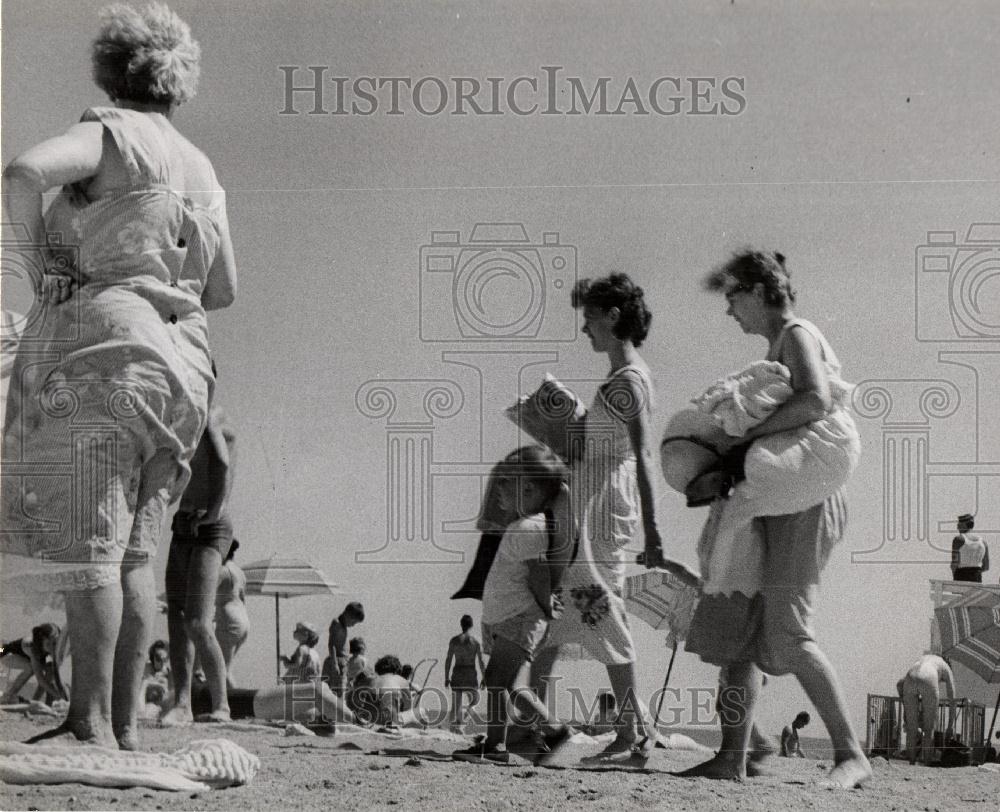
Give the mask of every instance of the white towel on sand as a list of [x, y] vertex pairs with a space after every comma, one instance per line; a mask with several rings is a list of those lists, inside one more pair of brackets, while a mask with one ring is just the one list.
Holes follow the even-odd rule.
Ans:
[[12, 784], [42, 784], [77, 783], [109, 787], [134, 787], [141, 786], [174, 791], [199, 791], [249, 783], [261, 766], [258, 758], [227, 739], [197, 740], [171, 754], [130, 752], [96, 746], [32, 745], [0, 741], [0, 780]]

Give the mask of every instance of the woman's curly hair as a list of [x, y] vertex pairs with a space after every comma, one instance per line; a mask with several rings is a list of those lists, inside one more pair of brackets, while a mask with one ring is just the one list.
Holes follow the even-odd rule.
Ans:
[[612, 308], [618, 308], [620, 315], [612, 333], [621, 340], [631, 340], [635, 347], [641, 346], [649, 331], [652, 315], [645, 303], [643, 289], [634, 283], [626, 273], [613, 273], [606, 277], [595, 279], [580, 279], [572, 292], [572, 304], [574, 308], [594, 307], [606, 312]]
[[141, 11], [124, 4], [110, 5], [101, 11], [102, 25], [92, 47], [93, 76], [96, 84], [112, 98], [144, 103], [168, 104], [186, 102], [195, 96], [200, 72], [200, 45], [192, 38], [189, 26], [163, 3], [152, 3]]
[[752, 249], [744, 249], [734, 253], [727, 262], [710, 272], [704, 279], [704, 286], [708, 291], [718, 292], [730, 289], [734, 281], [740, 289], [751, 290], [759, 283], [763, 286], [764, 301], [769, 305], [779, 307], [795, 303], [795, 292], [790, 283], [790, 271], [786, 268], [786, 257], [778, 252], [769, 252]]

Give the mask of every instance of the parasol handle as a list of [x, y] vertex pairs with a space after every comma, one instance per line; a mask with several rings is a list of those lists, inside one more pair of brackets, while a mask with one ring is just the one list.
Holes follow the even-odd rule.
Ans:
[[672, 652], [661, 693], [658, 701], [653, 723], [654, 729], [654, 733], [658, 722], [666, 690], [671, 674], [678, 647], [678, 641], [675, 639], [673, 646]]
[[1000, 692], [998, 692], [997, 702], [996, 703], [990, 725], [986, 732], [985, 745], [986, 749], [988, 749], [998, 713], [1000, 710]]
[[276, 592], [275, 597], [275, 629], [276, 651], [276, 682], [280, 682], [280, 608], [279, 603], [280, 597]]

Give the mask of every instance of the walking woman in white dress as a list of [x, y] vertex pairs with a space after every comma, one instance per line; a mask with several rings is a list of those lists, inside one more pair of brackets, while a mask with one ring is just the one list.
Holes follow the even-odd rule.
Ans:
[[643, 528], [646, 567], [665, 566], [655, 508], [657, 475], [652, 427], [653, 387], [650, 372], [637, 350], [647, 335], [652, 316], [644, 301], [643, 291], [626, 274], [613, 274], [609, 277], [579, 282], [573, 296], [574, 307], [583, 309], [585, 334], [595, 352], [607, 354], [611, 371], [598, 389], [586, 418], [583, 447], [575, 450], [572, 461], [572, 507], [579, 533], [576, 555], [562, 581], [563, 616], [550, 622], [549, 634], [535, 658], [532, 681], [542, 690], [558, 655], [558, 646], [576, 643], [584, 655], [605, 664], [620, 711], [617, 736], [605, 753], [626, 752], [643, 739], [651, 745], [654, 731], [648, 729], [637, 693], [636, 655], [623, 597], [626, 548]]

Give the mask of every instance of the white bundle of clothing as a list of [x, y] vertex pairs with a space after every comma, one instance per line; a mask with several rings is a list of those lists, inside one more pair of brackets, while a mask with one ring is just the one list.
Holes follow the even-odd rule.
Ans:
[[[842, 380], [839, 361], [817, 327], [799, 318], [785, 327], [801, 326], [819, 342], [830, 385], [832, 403], [830, 411], [822, 418], [797, 428], [760, 437], [751, 444], [744, 461], [745, 479], [739, 482], [727, 498], [714, 501], [697, 547], [706, 593], [731, 594], [738, 591], [750, 597], [760, 590], [764, 556], [763, 541], [754, 530], [753, 518], [800, 512], [824, 501], [846, 483], [860, 459], [860, 437], [848, 409], [851, 386]], [[700, 410], [710, 414], [730, 436], [740, 436], [764, 420], [792, 395], [789, 371], [781, 364], [762, 360], [713, 384], [704, 394], [694, 400]]]

